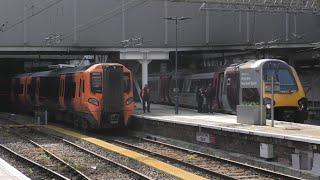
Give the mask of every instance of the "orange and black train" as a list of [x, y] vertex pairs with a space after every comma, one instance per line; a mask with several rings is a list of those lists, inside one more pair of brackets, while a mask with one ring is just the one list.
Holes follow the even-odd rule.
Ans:
[[47, 110], [49, 117], [61, 121], [68, 121], [84, 128], [97, 129], [109, 129], [127, 126], [133, 113], [135, 105], [134, 104], [132, 84], [132, 74], [125, 66], [115, 63], [103, 63], [86, 66], [81, 66], [70, 68], [58, 68], [51, 71], [21, 74], [12, 78], [11, 95], [11, 99], [15, 108], [27, 112], [31, 112]]

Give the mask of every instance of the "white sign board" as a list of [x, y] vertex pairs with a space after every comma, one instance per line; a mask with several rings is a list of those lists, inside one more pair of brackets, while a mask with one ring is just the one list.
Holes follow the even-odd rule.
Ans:
[[209, 143], [210, 143], [210, 134], [209, 133], [197, 132], [196, 135], [196, 140], [200, 142]]
[[256, 71], [256, 69], [251, 68], [249, 69], [240, 69], [240, 88], [256, 88], [260, 89], [260, 72], [258, 71]]

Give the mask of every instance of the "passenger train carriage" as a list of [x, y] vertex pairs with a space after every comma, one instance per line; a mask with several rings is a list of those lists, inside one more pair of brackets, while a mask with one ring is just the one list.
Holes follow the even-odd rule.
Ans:
[[125, 127], [129, 122], [130, 118], [133, 113], [134, 107], [132, 84], [132, 77], [131, 73], [127, 68], [120, 64], [105, 63], [71, 68], [59, 68], [51, 71], [23, 74], [13, 77], [12, 82], [11, 99], [16, 108], [22, 109], [26, 112], [34, 112], [48, 110], [49, 116], [59, 120], [69, 121], [84, 128], [101, 129], [107, 129], [119, 127]]
[[[298, 76], [294, 68], [290, 66], [284, 61], [273, 59], [264, 59], [260, 60], [248, 61], [247, 63], [231, 65], [221, 72], [216, 72], [196, 74], [178, 74], [178, 86], [180, 93], [179, 104], [188, 107], [197, 107], [196, 96], [196, 92], [198, 88], [203, 87], [207, 88], [210, 82], [214, 88], [214, 95], [213, 105], [215, 111], [236, 114], [236, 107], [239, 103], [239, 96], [240, 80], [239, 67], [243, 66], [247, 66], [258, 69], [262, 66], [263, 68], [263, 79], [264, 89], [263, 93], [264, 101], [264, 105], [266, 106], [268, 115], [270, 116], [271, 98], [270, 85], [271, 87], [271, 75], [274, 74], [275, 82], [279, 83], [279, 91], [275, 93], [275, 100], [274, 104], [275, 108], [275, 119], [280, 120], [302, 122], [307, 118], [307, 100], [302, 86]], [[175, 86], [175, 76], [168, 74], [170, 75], [155, 76], [151, 77], [148, 83], [151, 89], [151, 101], [158, 103], [165, 103], [174, 104], [174, 94], [173, 89]], [[259, 103], [259, 98], [260, 96], [258, 90], [251, 89], [242, 93], [245, 99], [252, 102]]]

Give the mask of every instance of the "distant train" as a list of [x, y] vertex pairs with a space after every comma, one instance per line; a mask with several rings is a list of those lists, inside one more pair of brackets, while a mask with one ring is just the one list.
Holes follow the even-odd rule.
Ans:
[[[275, 110], [275, 119], [280, 120], [299, 122], [303, 122], [307, 117], [307, 100], [302, 86], [298, 76], [294, 68], [290, 66], [284, 61], [272, 59], [264, 59], [260, 60], [250, 61], [242, 64], [231, 65], [221, 72], [215, 72], [196, 74], [184, 74], [180, 73], [177, 75], [179, 92], [180, 92], [179, 104], [188, 107], [196, 107], [196, 92], [199, 87], [208, 87], [208, 83], [212, 83], [214, 90], [214, 97], [213, 106], [215, 111], [236, 114], [236, 107], [239, 103], [239, 94], [240, 82], [239, 67], [244, 66], [258, 69], [263, 67], [263, 82], [265, 91], [263, 93], [263, 102], [267, 109], [267, 115], [270, 115], [271, 98], [270, 87], [270, 75], [274, 73], [275, 80], [280, 84], [280, 90], [275, 95], [275, 100], [274, 104]], [[162, 75], [158, 76], [151, 76], [148, 83], [151, 89], [151, 100], [156, 103], [166, 103], [173, 104], [175, 101], [173, 90], [175, 86], [175, 79], [177, 78], [172, 75]], [[259, 103], [259, 93], [257, 90], [253, 90], [243, 93], [244, 98], [251, 99], [250, 101], [254, 101]]]
[[12, 78], [11, 99], [15, 108], [25, 112], [37, 112], [47, 110], [49, 116], [57, 120], [67, 121], [83, 128], [88, 129], [107, 129], [127, 126], [135, 107], [133, 98], [132, 79], [131, 73], [127, 68], [120, 64], [110, 63], [105, 63], [69, 68], [58, 68], [50, 71], [22, 74], [16, 76]]

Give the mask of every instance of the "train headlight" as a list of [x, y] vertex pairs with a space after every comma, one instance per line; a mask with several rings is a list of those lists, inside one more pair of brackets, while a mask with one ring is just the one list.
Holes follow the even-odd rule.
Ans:
[[308, 102], [307, 98], [302, 98], [298, 101], [299, 109], [302, 110], [306, 110], [307, 108]]
[[88, 101], [89, 103], [94, 105], [99, 106], [99, 101], [97, 99], [93, 98], [89, 98]]
[[129, 105], [134, 103], [134, 99], [131, 97], [126, 100], [126, 104]]
[[[267, 109], [271, 109], [271, 104], [272, 100], [269, 98], [264, 98], [263, 101], [264, 106], [265, 105]], [[273, 103], [274, 107], [276, 103], [274, 100]]]

